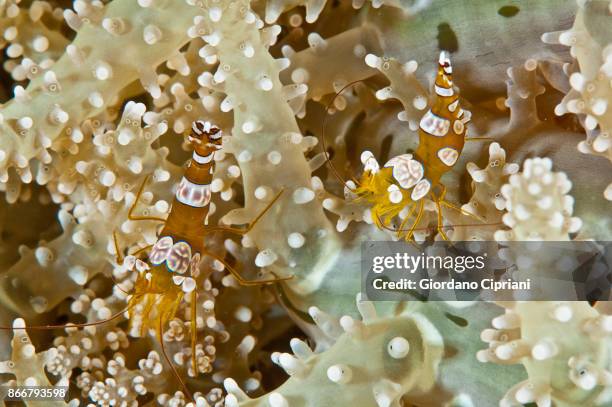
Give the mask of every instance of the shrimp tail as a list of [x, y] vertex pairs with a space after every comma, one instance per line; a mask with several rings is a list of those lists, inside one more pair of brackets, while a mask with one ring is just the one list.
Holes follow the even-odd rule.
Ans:
[[183, 292], [176, 286], [167, 284], [162, 287], [160, 283], [155, 283], [158, 279], [148, 279], [145, 272], [138, 276], [135, 287], [135, 294], [129, 299], [130, 317], [130, 323], [133, 328], [137, 327], [141, 337], [151, 330], [157, 332], [159, 328], [158, 322], [160, 319], [164, 327], [175, 315], [183, 297]]

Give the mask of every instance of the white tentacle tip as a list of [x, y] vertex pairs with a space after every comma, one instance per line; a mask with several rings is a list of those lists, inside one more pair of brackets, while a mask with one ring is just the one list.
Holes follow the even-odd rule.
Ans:
[[273, 392], [269, 394], [268, 402], [270, 407], [289, 407], [289, 404], [286, 398], [279, 393], [277, 392]]
[[352, 371], [349, 367], [345, 365], [338, 364], [330, 366], [327, 370], [327, 375], [330, 381], [335, 383], [342, 384], [348, 383], [351, 379], [352, 375]]
[[381, 58], [373, 54], [367, 54], [365, 57], [365, 63], [370, 67], [375, 68], [379, 68], [380, 64]]
[[22, 318], [16, 318], [13, 322], [12, 327], [15, 329], [22, 329], [26, 327], [26, 324], [24, 319]]
[[393, 358], [396, 359], [402, 359], [406, 357], [409, 353], [410, 345], [408, 341], [403, 337], [399, 337], [392, 338], [387, 347], [388, 354]]

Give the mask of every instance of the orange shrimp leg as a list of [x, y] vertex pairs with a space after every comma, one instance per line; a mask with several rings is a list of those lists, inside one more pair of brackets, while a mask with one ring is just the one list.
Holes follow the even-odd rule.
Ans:
[[133, 256], [135, 256], [153, 247], [153, 244], [149, 244], [149, 245], [143, 247], [139, 249], [132, 253], [130, 254]]
[[158, 217], [148, 216], [137, 216], [133, 215], [134, 210], [143, 192], [145, 185], [148, 180], [148, 176], [146, 176], [143, 181], [138, 191], [135, 199], [133, 203], [128, 212], [128, 219], [133, 221], [148, 220], [166, 222], [166, 219]]
[[408, 240], [412, 239], [412, 236], [421, 219], [423, 215], [424, 207], [424, 203], [422, 199], [419, 203], [419, 207], [415, 221], [411, 227], [407, 235], [406, 236], [406, 240]]
[[245, 229], [236, 228], [219, 226], [215, 226], [211, 227], [205, 226], [204, 233], [225, 232], [233, 233], [240, 235], [244, 235], [250, 232], [257, 223], [276, 202], [280, 197], [284, 191], [283, 188], [274, 198], [257, 216]]
[[468, 216], [477, 220], [480, 222], [485, 223], [486, 221], [481, 217], [472, 213], [471, 213], [444, 200], [440, 200], [440, 204], [449, 208], [457, 211], [464, 215]]
[[[118, 239], [117, 238], [116, 231], [113, 231], [112, 235], [115, 251], [115, 260], [117, 265], [119, 265], [123, 263], [124, 259], [119, 249]], [[129, 295], [130, 293], [126, 292], [119, 284], [115, 279], [113, 276], [112, 271], [109, 276], [113, 283], [118, 289], [124, 293]]]
[[434, 201], [437, 208], [437, 230], [440, 235], [444, 240], [449, 241], [449, 239], [445, 232], [443, 230], [443, 223], [442, 212], [441, 208], [440, 201], [435, 199], [435, 197], [434, 196]]
[[485, 219], [484, 219], [457, 206], [451, 203], [444, 199], [445, 195], [447, 191], [446, 187], [444, 185], [440, 185], [442, 189], [442, 191], [438, 200], [440, 203], [442, 205], [455, 210], [463, 214], [479, 221], [479, 222], [486, 223]]
[[116, 262], [118, 265], [123, 263], [123, 257], [119, 249], [119, 246], [116, 232], [114, 229], [112, 233], [115, 252], [115, 258]]
[[[117, 265], [119, 265], [123, 263], [124, 259], [119, 248], [119, 246], [116, 231], [113, 231], [112, 236], [113, 236], [113, 240], [115, 251], [115, 260]], [[125, 291], [115, 279], [113, 276], [112, 271], [109, 276], [113, 283], [119, 290], [128, 295], [130, 294], [129, 292]], [[150, 245], [146, 247], [136, 252], [138, 252], [144, 249], [146, 249], [152, 246], [153, 245]]]
[[207, 255], [217, 260], [222, 263], [225, 267], [237, 280], [241, 285], [248, 286], [253, 286], [270, 284], [279, 282], [289, 280], [293, 278], [293, 276], [283, 277], [276, 277], [271, 279], [253, 280], [247, 280], [242, 277], [239, 272], [230, 265], [224, 259], [217, 255], [211, 252], [206, 251], [202, 251], [202, 255]]
[[397, 237], [399, 238], [404, 227], [410, 218], [411, 218], [415, 211], [417, 207], [417, 205], [416, 203], [412, 205], [409, 213], [406, 217], [402, 222], [399, 227], [397, 231]]
[[[115, 251], [115, 257], [117, 264], [119, 264], [123, 263], [124, 258], [120, 251], [116, 231], [113, 231], [112, 236], [113, 236], [113, 240]], [[135, 256], [153, 247], [153, 243], [143, 247], [128, 255]]]
[[489, 137], [467, 137], [464, 139], [466, 142], [471, 141], [493, 141], [496, 139]]

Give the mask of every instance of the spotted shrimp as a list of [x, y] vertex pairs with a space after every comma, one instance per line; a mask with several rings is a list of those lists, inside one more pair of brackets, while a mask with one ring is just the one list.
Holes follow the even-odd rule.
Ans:
[[[196, 353], [197, 331], [196, 327], [197, 279], [200, 272], [200, 262], [205, 255], [221, 262], [241, 285], [264, 285], [286, 280], [292, 277], [275, 277], [267, 279], [247, 280], [221, 256], [205, 249], [206, 236], [218, 232], [226, 232], [238, 235], [246, 235], [282, 195], [282, 189], [254, 219], [250, 224], [243, 228], [208, 225], [209, 206], [211, 199], [211, 185], [215, 164], [215, 154], [222, 149], [223, 133], [221, 129], [207, 121], [198, 120], [193, 123], [188, 139], [193, 148], [192, 157], [178, 186], [167, 218], [134, 215], [134, 213], [147, 182], [146, 177], [139, 188], [134, 201], [128, 211], [128, 219], [132, 221], [156, 221], [164, 224], [155, 243], [140, 249], [124, 258], [119, 247], [117, 233], [112, 233], [118, 264], [131, 264], [138, 274], [133, 291], [128, 297], [128, 307], [104, 320], [81, 324], [69, 324], [73, 327], [82, 327], [101, 324], [122, 317], [126, 311], [132, 324], [137, 314], [140, 320], [138, 327], [141, 335], [149, 331], [155, 331], [161, 344], [163, 354], [186, 393], [191, 398], [189, 391], [165, 352], [163, 339], [164, 327], [175, 315], [183, 299], [190, 295], [191, 314], [190, 319], [191, 332], [192, 370], [196, 372]], [[65, 328], [67, 325], [45, 325], [20, 328], [37, 330]], [[150, 249], [147, 258], [143, 260], [135, 258]], [[0, 329], [20, 329], [12, 327], [0, 327]]]
[[[486, 137], [466, 137], [466, 130], [472, 114], [461, 107], [458, 95], [453, 88], [452, 67], [447, 53], [443, 51], [440, 55], [434, 86], [435, 96], [431, 107], [420, 120], [418, 133], [419, 137], [419, 145], [414, 153], [401, 154], [390, 159], [381, 167], [372, 153], [365, 150], [361, 155], [361, 160], [364, 165], [364, 170], [359, 180], [347, 183], [339, 175], [329, 158], [328, 163], [336, 176], [354, 193], [359, 201], [366, 202], [371, 210], [372, 221], [379, 227], [397, 232], [398, 236], [408, 240], [412, 240], [425, 211], [425, 199], [429, 198], [435, 204], [437, 211], [437, 231], [444, 240], [449, 240], [444, 230], [442, 219], [442, 207], [453, 209], [480, 222], [485, 222], [481, 218], [445, 200], [446, 188], [440, 178], [455, 166], [461, 154], [466, 141], [479, 140], [491, 140]], [[407, 214], [397, 229], [390, 226], [393, 220], [399, 217], [402, 212]], [[357, 81], [348, 84], [336, 94], [329, 104], [326, 110], [333, 104], [335, 98], [351, 85], [362, 81]], [[411, 220], [413, 221], [409, 228], [405, 229]], [[323, 128], [323, 148], [325, 149]]]

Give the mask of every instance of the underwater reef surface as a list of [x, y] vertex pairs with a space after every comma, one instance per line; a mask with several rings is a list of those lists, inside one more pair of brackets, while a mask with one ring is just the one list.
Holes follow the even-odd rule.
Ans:
[[[3, 48], [0, 131], [0, 383], [9, 386], [69, 386], [69, 397], [46, 405], [349, 407], [436, 406], [612, 406], [612, 309], [607, 301], [371, 302], [361, 298], [361, 243], [368, 240], [451, 241], [611, 241], [612, 233], [612, 2], [605, 0], [111, 0], [0, 0], [0, 43]], [[534, 278], [557, 263], [545, 256], [521, 267], [519, 272]], [[453, 148], [440, 150], [426, 135], [453, 136]]]

